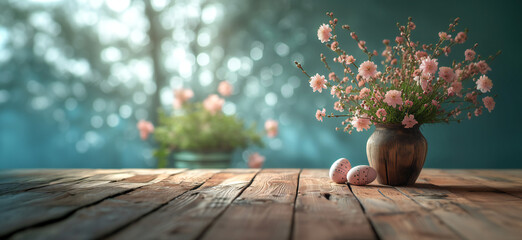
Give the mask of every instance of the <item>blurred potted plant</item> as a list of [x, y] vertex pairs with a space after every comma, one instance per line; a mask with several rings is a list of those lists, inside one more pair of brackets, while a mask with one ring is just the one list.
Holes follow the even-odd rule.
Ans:
[[[149, 134], [154, 132], [154, 137], [160, 146], [155, 150], [154, 155], [158, 160], [158, 167], [197, 168], [225, 168], [230, 166], [231, 158], [234, 150], [247, 147], [252, 145], [263, 146], [262, 138], [254, 125], [247, 127], [242, 120], [235, 115], [226, 115], [221, 111], [225, 100], [216, 94], [211, 94], [203, 102], [188, 102], [194, 95], [191, 89], [179, 89], [174, 91], [173, 111], [169, 115], [160, 109], [158, 124], [156, 128], [149, 122], [142, 120], [137, 124], [142, 139], [147, 139]], [[219, 84], [218, 91], [223, 98], [232, 95], [233, 88], [230, 83], [224, 81]], [[277, 122], [269, 119], [265, 124], [266, 133], [270, 137], [276, 137], [278, 129]], [[261, 167], [264, 160], [255, 152], [249, 159], [249, 167]], [[257, 163], [252, 165], [253, 160]]]

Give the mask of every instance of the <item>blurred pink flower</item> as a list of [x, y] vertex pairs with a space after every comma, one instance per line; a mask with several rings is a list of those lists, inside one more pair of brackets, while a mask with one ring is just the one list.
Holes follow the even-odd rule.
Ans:
[[211, 94], [203, 101], [203, 105], [205, 109], [211, 113], [213, 115], [217, 113], [219, 110], [220, 112], [225, 101], [217, 95], [215, 94]]
[[311, 77], [310, 86], [311, 87], [313, 88], [313, 92], [317, 91], [321, 93], [323, 88], [325, 89], [327, 88], [326, 85], [327, 81], [323, 75], [316, 74], [316, 75]]
[[459, 32], [455, 38], [455, 42], [460, 44], [464, 43], [467, 39], [467, 34], [464, 32]]
[[439, 32], [439, 36], [441, 40], [449, 40], [451, 37], [451, 35], [450, 35], [445, 32]]
[[346, 64], [349, 64], [347, 65], [354, 63], [356, 59], [351, 55], [347, 56], [346, 56], [344, 60]]
[[150, 122], [145, 120], [141, 120], [137, 123], [137, 127], [140, 132], [140, 135], [141, 139], [145, 140], [147, 139], [149, 134], [153, 132], [154, 132], [154, 125]]
[[485, 106], [488, 110], [490, 112], [494, 109], [495, 105], [495, 102], [493, 98], [489, 96], [485, 97], [482, 100]]
[[403, 125], [405, 125], [405, 128], [411, 128], [415, 125], [419, 123], [414, 119], [414, 115], [412, 114], [408, 115], [410, 116], [406, 115], [404, 118], [402, 122]]
[[428, 58], [423, 59], [419, 68], [420, 69], [424, 72], [422, 73], [427, 73], [434, 74], [437, 70], [438, 64], [437, 59], [431, 59], [430, 57], [426, 57]]
[[455, 78], [455, 74], [452, 68], [448, 67], [440, 67], [439, 70], [439, 76], [447, 82], [453, 82]]
[[474, 115], [478, 117], [479, 116], [482, 114], [482, 107], [475, 109], [474, 114]]
[[267, 136], [271, 138], [276, 137], [278, 133], [278, 122], [274, 120], [270, 119], [265, 122], [265, 131], [267, 132]]
[[374, 77], [377, 73], [377, 68], [376, 64], [370, 61], [364, 61], [360, 66], [358, 70], [360, 75], [365, 79], [367, 79], [371, 77]]
[[424, 51], [417, 51], [415, 55], [416, 55], [417, 59], [421, 59], [427, 57], [428, 57], [428, 53]]
[[359, 99], [365, 98], [369, 96], [370, 92], [370, 89], [369, 89], [365, 87], [361, 89], [359, 93]]
[[251, 168], [260, 168], [262, 167], [265, 160], [265, 157], [256, 152], [252, 154], [248, 157], [248, 167]]
[[483, 60], [482, 60], [477, 63], [476, 64], [477, 68], [478, 66], [479, 71], [481, 74], [485, 74], [492, 69], [488, 66], [488, 64]]
[[476, 54], [474, 50], [470, 49], [467, 49], [465, 52], [465, 60], [468, 61], [472, 61], [475, 57]]
[[176, 89], [175, 91], [174, 89], [174, 94], [173, 107], [176, 109], [180, 109], [185, 102], [194, 96], [194, 94], [192, 90], [190, 89]]
[[389, 105], [395, 108], [397, 104], [398, 105], [402, 105], [403, 103], [401, 95], [402, 94], [401, 91], [395, 90], [390, 90], [385, 94], [385, 98], [383, 101]]
[[463, 89], [462, 84], [462, 82], [456, 81], [452, 83], [451, 86], [453, 89], [456, 95], [457, 94], [458, 96], [462, 96], [461, 93], [462, 87]]
[[323, 43], [328, 42], [331, 36], [332, 36], [331, 32], [332, 30], [329, 25], [325, 24], [322, 24], [319, 28], [317, 32], [318, 39]]
[[351, 93], [351, 92], [353, 88], [353, 86], [349, 85], [351, 86], [349, 86], [345, 89], [345, 93], [347, 94]]
[[218, 87], [218, 91], [222, 96], [227, 97], [231, 95], [233, 91], [233, 87], [230, 83], [226, 81], [221, 81]]
[[325, 108], [324, 108], [321, 110], [318, 109], [316, 112], [316, 116], [315, 114], [317, 120], [322, 122], [323, 121], [323, 117], [327, 116], [326, 115], [325, 110]]
[[364, 117], [358, 118], [360, 117], [354, 117], [354, 118], [351, 122], [351, 123], [353, 126], [358, 132], [363, 131], [363, 129], [369, 130], [371, 124], [372, 124], [369, 118], [362, 116]]
[[386, 113], [385, 109], [381, 108], [376, 111], [376, 116], [379, 118], [383, 117], [387, 115], [387, 111]]
[[477, 87], [477, 89], [481, 91], [483, 93], [489, 92], [493, 86], [493, 84], [492, 82], [487, 76], [483, 75], [476, 81]]

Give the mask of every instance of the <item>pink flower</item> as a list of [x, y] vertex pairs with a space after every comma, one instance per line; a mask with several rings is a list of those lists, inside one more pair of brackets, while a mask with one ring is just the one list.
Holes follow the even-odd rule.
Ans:
[[329, 78], [330, 80], [334, 80], [334, 82], [337, 78], [336, 74], [334, 73], [336, 72], [333, 72], [329, 73]]
[[476, 81], [477, 87], [477, 89], [481, 91], [483, 93], [489, 92], [493, 86], [493, 84], [492, 82], [487, 76], [483, 75]]
[[265, 122], [265, 131], [267, 132], [267, 136], [271, 138], [276, 137], [278, 133], [278, 122], [274, 120], [270, 119]]
[[218, 91], [222, 96], [227, 97], [231, 95], [233, 91], [233, 87], [230, 83], [226, 81], [221, 81], [218, 87]]
[[359, 99], [365, 98], [369, 96], [370, 92], [370, 89], [369, 89], [365, 87], [361, 89], [359, 93]]
[[248, 164], [249, 168], [261, 168], [265, 160], [265, 157], [256, 152], [252, 154], [248, 157]]
[[485, 97], [482, 100], [485, 106], [488, 110], [490, 112], [494, 109], [495, 105], [495, 102], [493, 98], [489, 96]]
[[472, 61], [475, 57], [476, 54], [474, 50], [470, 49], [467, 49], [465, 52], [465, 60], [468, 61]]
[[397, 44], [398, 42], [399, 46], [401, 44], [404, 42], [404, 38], [403, 37], [397, 36], [395, 40]]
[[482, 107], [480, 108], [475, 109], [474, 114], [474, 115], [478, 117], [479, 116], [482, 114]]
[[365, 50], [366, 48], [365, 44], [367, 43], [364, 41], [359, 41], [358, 46], [361, 50]]
[[190, 89], [177, 89], [175, 90], [174, 91], [174, 96], [173, 107], [176, 109], [180, 109], [185, 102], [194, 96], [194, 94], [192, 90]]
[[317, 120], [322, 122], [323, 121], [323, 117], [327, 116], [326, 115], [325, 110], [325, 108], [324, 108], [321, 110], [318, 109], [316, 113], [316, 115], [315, 115]]
[[336, 41], [331, 44], [331, 49], [332, 51], [336, 51], [338, 47], [338, 42]]
[[450, 82], [454, 81], [455, 75], [455, 74], [452, 68], [446, 67], [440, 67], [439, 70], [439, 76], [447, 82], [449, 83]]
[[467, 39], [467, 34], [464, 32], [459, 32], [455, 38], [455, 42], [460, 44], [464, 43]]
[[344, 108], [340, 101], [336, 101], [334, 104], [334, 110], [341, 112], [345, 111], [344, 110]]
[[141, 120], [137, 123], [137, 127], [140, 132], [140, 135], [141, 139], [145, 140], [147, 139], [149, 134], [153, 132], [154, 132], [154, 126], [151, 122], [143, 120]]
[[451, 88], [453, 88], [454, 93], [458, 95], [459, 96], [461, 96], [461, 93], [460, 93], [463, 87], [462, 88], [462, 83], [457, 81], [456, 81], [451, 84]]
[[451, 35], [449, 35], [445, 32], [439, 32], [439, 36], [441, 40], [449, 40], [451, 37]]
[[417, 59], [421, 59], [427, 57], [428, 57], [428, 56], [427, 52], [423, 51], [417, 51], [415, 54], [417, 58]]
[[360, 66], [358, 70], [360, 75], [365, 79], [367, 79], [371, 77], [374, 77], [377, 73], [377, 67], [375, 63], [368, 61], [364, 61]]
[[415, 125], [419, 123], [414, 119], [414, 115], [412, 114], [408, 115], [410, 116], [406, 115], [404, 118], [402, 122], [403, 125], [405, 125], [405, 128], [411, 128]]
[[316, 75], [311, 77], [310, 86], [311, 87], [313, 88], [313, 92], [317, 91], [321, 93], [323, 88], [325, 89], [327, 88], [326, 85], [327, 81], [323, 75], [316, 74]]
[[349, 86], [345, 89], [345, 93], [347, 94], [351, 93], [351, 92], [353, 88], [351, 85]]
[[404, 103], [405, 106], [411, 106], [409, 107], [413, 106], [413, 102], [409, 100], [406, 100]]
[[387, 111], [386, 113], [385, 109], [381, 108], [376, 111], [376, 116], [379, 118], [383, 117], [387, 115]]
[[437, 59], [431, 59], [430, 57], [426, 57], [428, 58], [423, 59], [419, 68], [420, 69], [424, 72], [422, 73], [427, 73], [434, 74], [437, 70], [438, 64]]
[[344, 60], [346, 64], [349, 64], [347, 65], [354, 63], [356, 59], [351, 55], [347, 56], [346, 56]]
[[403, 103], [401, 95], [402, 94], [401, 91], [395, 90], [390, 90], [385, 94], [385, 98], [383, 101], [389, 105], [395, 108], [397, 104], [398, 105], [402, 105]]
[[329, 25], [325, 24], [322, 24], [319, 28], [317, 32], [318, 39], [323, 43], [328, 42], [331, 36], [332, 36], [331, 32], [332, 30]]
[[353, 126], [358, 132], [363, 131], [363, 129], [369, 130], [371, 123], [369, 118], [361, 117], [363, 118], [356, 117], [355, 116], [351, 122], [351, 123]]
[[215, 94], [211, 94], [203, 101], [203, 105], [206, 110], [208, 111], [213, 115], [217, 113], [217, 112], [221, 110], [224, 103], [224, 99], [220, 98], [219, 96]]
[[476, 64], [476, 65], [479, 69], [480, 73], [485, 74], [492, 69], [488, 66], [488, 64], [483, 60], [482, 60], [477, 63]]
[[433, 100], [432, 101], [432, 105], [437, 106], [438, 106], [439, 103], [437, 102], [439, 101]]

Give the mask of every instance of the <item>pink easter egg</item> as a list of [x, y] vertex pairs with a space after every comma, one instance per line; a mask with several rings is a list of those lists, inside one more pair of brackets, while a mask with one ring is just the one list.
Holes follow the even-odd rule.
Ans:
[[349, 184], [358, 185], [364, 185], [368, 184], [372, 182], [376, 179], [377, 175], [377, 173], [372, 167], [365, 165], [361, 165], [350, 169], [347, 175], [347, 180]]
[[332, 165], [329, 172], [329, 176], [333, 182], [337, 183], [346, 183], [347, 181], [347, 174], [351, 167], [351, 165], [348, 159], [344, 158], [339, 158], [341, 159], [336, 160]]

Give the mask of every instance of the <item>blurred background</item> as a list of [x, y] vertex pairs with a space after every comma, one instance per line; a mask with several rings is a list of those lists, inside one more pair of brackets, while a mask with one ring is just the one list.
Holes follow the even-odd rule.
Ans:
[[[383, 50], [382, 39], [394, 39], [397, 33], [396, 22], [406, 22], [408, 16], [412, 16], [417, 26], [414, 38], [422, 42], [434, 42], [454, 17], [461, 17], [461, 29], [469, 27], [468, 41], [462, 46], [455, 47], [450, 57], [462, 59], [464, 50], [479, 42], [478, 52], [483, 55], [494, 54], [498, 49], [504, 52], [490, 65], [493, 70], [488, 74], [493, 81], [497, 104], [494, 111], [461, 123], [426, 125], [421, 128], [428, 141], [428, 155], [425, 167], [448, 168], [521, 168], [520, 153], [522, 128], [517, 121], [522, 118], [522, 101], [519, 94], [522, 86], [522, 75], [520, 69], [520, 4], [516, 1], [435, 1], [354, 1], [274, 0], [151, 0], [0, 0], [0, 168], [126, 168], [156, 167], [156, 160], [151, 156], [155, 145], [154, 140], [142, 141], [136, 128], [137, 121], [141, 119], [156, 121], [156, 109], [171, 107], [173, 89], [182, 87], [194, 89], [196, 100], [202, 100], [210, 93], [215, 93], [219, 81], [227, 80], [234, 85], [234, 92], [222, 108], [226, 114], [236, 114], [250, 124], [257, 121], [260, 131], [265, 120], [272, 118], [279, 122], [279, 136], [273, 139], [265, 138], [266, 147], [235, 151], [233, 167], [246, 167], [244, 155], [255, 150], [266, 156], [265, 167], [326, 168], [339, 157], [347, 157], [354, 165], [367, 164], [365, 142], [373, 130], [351, 134], [334, 131], [342, 119], [326, 119], [322, 124], [314, 118], [316, 109], [325, 107], [329, 113], [333, 108], [334, 99], [327, 92], [313, 94], [306, 77], [292, 64], [296, 59], [311, 73], [327, 74], [319, 58], [321, 52], [331, 54], [317, 39], [317, 28], [328, 21], [325, 11], [333, 11], [342, 24], [349, 24], [367, 44], [370, 49]], [[343, 44], [358, 59], [365, 59], [355, 44]]]

